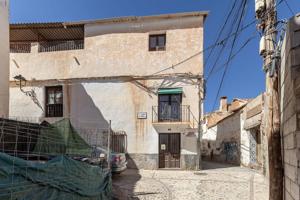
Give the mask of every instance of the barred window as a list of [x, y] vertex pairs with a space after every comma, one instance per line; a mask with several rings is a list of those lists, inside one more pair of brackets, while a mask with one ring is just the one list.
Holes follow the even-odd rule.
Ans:
[[63, 91], [62, 86], [53, 86], [49, 87], [46, 87], [46, 117], [63, 117]]

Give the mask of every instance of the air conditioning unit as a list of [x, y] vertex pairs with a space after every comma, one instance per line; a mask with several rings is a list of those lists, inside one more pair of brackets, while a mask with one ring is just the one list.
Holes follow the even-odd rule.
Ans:
[[255, 11], [257, 16], [258, 16], [265, 10], [265, 6], [266, 6], [265, 0], [255, 0]]
[[266, 51], [266, 45], [265, 36], [262, 36], [260, 40], [259, 53], [261, 56], [265, 55]]

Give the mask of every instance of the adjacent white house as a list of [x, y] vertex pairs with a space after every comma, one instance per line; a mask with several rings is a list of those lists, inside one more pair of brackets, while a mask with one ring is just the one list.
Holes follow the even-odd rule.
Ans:
[[198, 130], [199, 104], [202, 100], [203, 80], [203, 25], [208, 12], [192, 12], [153, 16], [135, 17], [126, 17], [88, 21], [70, 22], [11, 24], [10, 45], [11, 56], [10, 73], [10, 117], [25, 118], [53, 122], [62, 118], [70, 118], [74, 125], [83, 129], [94, 129], [107, 127], [110, 119], [112, 123], [112, 129], [126, 131], [128, 151], [129, 167], [149, 169], [166, 168], [197, 169], [197, 144]]
[[204, 159], [209, 160], [228, 163], [235, 164], [260, 170], [262, 173], [267, 174], [268, 160], [266, 136], [263, 132], [262, 126], [263, 116], [264, 94], [262, 94], [252, 99], [234, 99], [229, 105], [227, 102], [227, 97], [222, 97], [220, 101], [220, 109], [212, 113], [207, 114], [205, 117], [204, 131], [202, 139], [202, 155]]

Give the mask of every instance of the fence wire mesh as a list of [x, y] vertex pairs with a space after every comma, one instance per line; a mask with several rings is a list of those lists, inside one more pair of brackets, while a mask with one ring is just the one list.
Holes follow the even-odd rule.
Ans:
[[[0, 118], [0, 199], [15, 199], [27, 197], [30, 199], [30, 195], [38, 188], [46, 189], [45, 196], [39, 197], [49, 199], [53, 194], [56, 199], [66, 199], [66, 193], [71, 191], [70, 199], [90, 199], [88, 198], [77, 198], [76, 195], [82, 196], [75, 188], [81, 188], [83, 183], [88, 185], [86, 189], [92, 192], [97, 186], [100, 180], [105, 181], [101, 184], [106, 184], [105, 190], [110, 190], [107, 177], [107, 169], [110, 164], [109, 156], [110, 152], [126, 152], [127, 145], [126, 132], [113, 132], [109, 123], [104, 127], [101, 128], [89, 127], [86, 122], [85, 125], [73, 119], [63, 119], [57, 122], [51, 123], [32, 117], [11, 117], [8, 119]], [[57, 187], [61, 187], [60, 194], [55, 191]], [[95, 193], [100, 196], [105, 193]], [[103, 199], [108, 198], [104, 194]], [[97, 181], [94, 177], [98, 177]], [[88, 196], [88, 193], [83, 196]], [[103, 154], [107, 156], [102, 157]]]

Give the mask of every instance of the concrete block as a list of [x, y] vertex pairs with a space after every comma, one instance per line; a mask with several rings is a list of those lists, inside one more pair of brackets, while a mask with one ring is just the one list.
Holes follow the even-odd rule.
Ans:
[[286, 191], [285, 192], [285, 198], [283, 199], [288, 200], [294, 200], [292, 196]]
[[291, 191], [290, 193], [294, 200], [300, 200], [300, 195], [299, 197], [300, 193], [300, 189], [299, 185], [295, 183], [292, 181], [291, 184]]
[[297, 152], [298, 151], [295, 147], [295, 149], [289, 151], [288, 157], [289, 163], [290, 165], [298, 167], [298, 163]]
[[296, 131], [297, 129], [297, 116], [295, 113], [293, 116], [288, 119], [284, 125], [283, 130], [283, 134], [286, 135], [290, 134], [291, 133]]
[[299, 24], [295, 23], [294, 24], [294, 25], [290, 27], [293, 27], [293, 31], [291, 33], [291, 47], [293, 48], [297, 48], [300, 44], [300, 35], [299, 28], [300, 30]]
[[297, 176], [297, 166], [293, 166], [289, 164], [284, 164], [285, 173], [285, 177], [286, 175], [291, 181], [296, 182], [297, 182], [298, 177]]
[[300, 98], [297, 97], [296, 100], [296, 112], [299, 113], [300, 113]]
[[285, 122], [293, 116], [296, 112], [296, 98], [292, 97], [289, 100], [289, 101], [284, 108], [283, 111], [282, 116], [283, 114], [283, 122]]
[[289, 194], [291, 191], [291, 180], [289, 178], [285, 176], [285, 189]]
[[[287, 86], [289, 87], [284, 87], [285, 92], [282, 96], [281, 102], [282, 100], [282, 107], [283, 105], [282, 109], [285, 113], [286, 111], [284, 110], [286, 110], [288, 105], [293, 97], [294, 98], [295, 98], [294, 91], [292, 86]], [[284, 113], [282, 114], [286, 115], [288, 114]], [[295, 105], [290, 105], [293, 106]]]
[[[300, 53], [300, 49], [299, 47], [294, 49], [291, 51], [291, 66], [296, 66], [300, 65], [300, 59], [299, 61]], [[296, 68], [294, 69], [293, 68], [293, 72], [295, 70], [297, 71], [300, 69]], [[294, 78], [297, 77], [293, 75], [293, 74], [292, 72], [292, 77]]]
[[[300, 94], [300, 73], [298, 72], [299, 69], [300, 71], [300, 67], [297, 67], [298, 70], [297, 69], [296, 77], [294, 83], [295, 88], [295, 92], [296, 96], [299, 96]], [[295, 66], [294, 69], [296, 68]]]
[[292, 133], [291, 133], [287, 135], [284, 136], [284, 149], [288, 149], [288, 150], [296, 148], [296, 139], [295, 135], [296, 136], [294, 132]]

